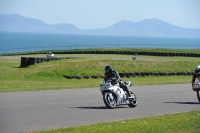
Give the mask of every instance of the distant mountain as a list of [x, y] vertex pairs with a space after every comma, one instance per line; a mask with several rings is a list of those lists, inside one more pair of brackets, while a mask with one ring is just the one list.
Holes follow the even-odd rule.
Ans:
[[27, 18], [22, 16], [18, 14], [4, 15], [0, 14], [0, 31], [4, 31], [21, 32], [28, 32], [45, 33], [70, 33], [75, 33], [80, 30], [80, 29], [72, 24], [68, 24], [62, 23], [64, 24], [47, 24], [42, 21], [37, 19]]
[[40, 20], [31, 18], [27, 18], [22, 16], [18, 14], [4, 15], [0, 14], [0, 31], [22, 32], [26, 32], [47, 33], [52, 33], [73, 34], [94, 35], [100, 35], [121, 36], [130, 36], [151, 37], [175, 37], [196, 38], [200, 38], [200, 29], [186, 28], [173, 25], [165, 22], [156, 18], [143, 20], [138, 22], [133, 22], [124, 20], [117, 23], [111, 26], [105, 28], [89, 30], [80, 30], [79, 28], [72, 24], [47, 24], [44, 22]]
[[85, 30], [86, 35], [87, 34], [104, 35], [126, 36], [136, 36], [155, 37], [185, 37], [200, 38], [200, 29], [185, 28], [176, 26], [165, 22], [155, 18], [153, 19], [148, 19], [137, 22], [125, 21], [127, 20], [121, 21], [111, 26], [105, 28], [92, 30]]

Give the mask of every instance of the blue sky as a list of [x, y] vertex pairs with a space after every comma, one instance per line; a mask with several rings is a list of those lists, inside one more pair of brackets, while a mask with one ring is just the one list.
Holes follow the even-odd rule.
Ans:
[[0, 14], [8, 14], [17, 13], [22, 15], [26, 17], [36, 18], [50, 24], [61, 23], [71, 23], [77, 26], [82, 29], [88, 29], [101, 28], [109, 26], [119, 21], [125, 20], [134, 21], [132, 22], [139, 21], [144, 19], [153, 18], [157, 18], [172, 24], [183, 27], [196, 28], [200, 28], [200, 0], [0, 0]]

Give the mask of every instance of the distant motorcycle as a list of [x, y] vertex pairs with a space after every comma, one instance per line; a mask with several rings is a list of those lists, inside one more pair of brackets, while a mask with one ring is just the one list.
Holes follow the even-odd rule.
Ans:
[[197, 92], [197, 97], [200, 103], [200, 82], [196, 82], [194, 83], [192, 89], [193, 87], [193, 90]]
[[138, 58], [138, 56], [133, 56], [133, 60], [137, 60]]
[[[108, 82], [103, 81], [103, 84], [100, 85], [100, 90], [102, 94], [103, 98], [103, 100], [105, 104], [108, 108], [113, 109], [117, 106], [120, 105], [128, 105], [130, 107], [136, 107], [137, 105], [137, 100], [136, 95], [132, 92], [130, 91], [133, 98], [129, 99], [129, 97], [126, 91], [125, 91], [121, 88], [119, 87], [119, 83], [116, 83], [115, 79], [111, 79], [111, 80], [106, 81]], [[129, 87], [131, 86], [131, 81], [127, 81], [129, 82], [125, 82], [126, 86]]]
[[56, 56], [52, 53], [50, 52], [45, 55], [47, 55], [47, 59], [54, 59], [55, 57]]
[[133, 56], [133, 60], [137, 60], [138, 58], [138, 56], [136, 52]]

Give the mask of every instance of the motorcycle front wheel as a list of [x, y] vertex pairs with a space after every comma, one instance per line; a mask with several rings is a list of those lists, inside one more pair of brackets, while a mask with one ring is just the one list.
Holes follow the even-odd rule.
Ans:
[[103, 96], [103, 100], [106, 106], [110, 109], [114, 109], [116, 106], [116, 102], [114, 98], [115, 97], [111, 98], [108, 93], [105, 93]]
[[197, 97], [200, 103], [200, 90], [198, 90], [197, 93]]
[[132, 95], [136, 98], [133, 100], [129, 101], [130, 103], [128, 106], [132, 108], [136, 107], [137, 105], [137, 97], [136, 96], [132, 91], [131, 94]]

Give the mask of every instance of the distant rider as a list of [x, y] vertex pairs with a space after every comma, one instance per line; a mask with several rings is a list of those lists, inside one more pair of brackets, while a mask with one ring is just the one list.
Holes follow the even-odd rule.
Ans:
[[112, 67], [110, 66], [106, 66], [105, 69], [105, 75], [104, 80], [106, 81], [112, 78], [116, 78], [117, 82], [119, 83], [120, 87], [121, 88], [125, 91], [126, 91], [129, 97], [129, 98], [133, 98], [131, 95], [131, 94], [128, 88], [125, 84], [121, 79], [118, 72], [117, 71], [113, 71]]
[[138, 58], [138, 57], [137, 53], [134, 53], [133, 58], [133, 60], [137, 60]]
[[192, 79], [192, 85], [193, 85], [196, 79], [197, 78], [200, 82], [200, 65], [199, 65], [197, 66], [196, 66]]
[[54, 54], [52, 52], [48, 52], [47, 55], [48, 60], [49, 59], [53, 59], [54, 58]]

